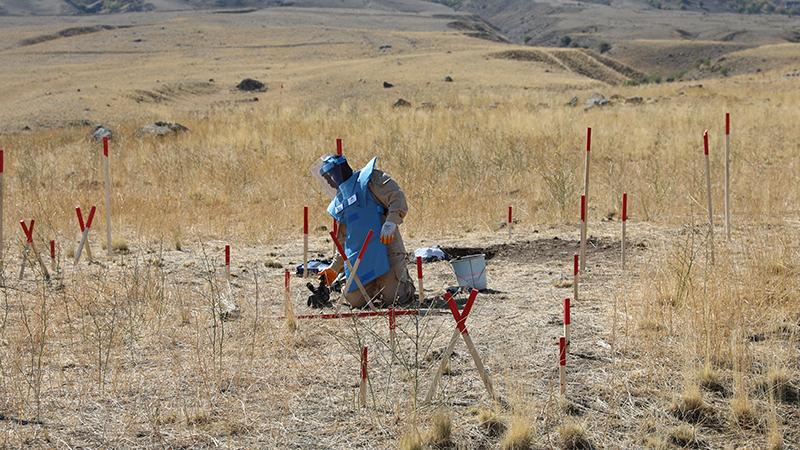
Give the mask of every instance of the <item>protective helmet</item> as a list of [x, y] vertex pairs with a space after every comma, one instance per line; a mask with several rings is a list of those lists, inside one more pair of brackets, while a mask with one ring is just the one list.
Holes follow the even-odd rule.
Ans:
[[319, 182], [324, 192], [327, 192], [331, 197], [335, 196], [339, 186], [350, 178], [354, 172], [344, 156], [334, 155], [325, 155], [312, 166], [312, 174]]

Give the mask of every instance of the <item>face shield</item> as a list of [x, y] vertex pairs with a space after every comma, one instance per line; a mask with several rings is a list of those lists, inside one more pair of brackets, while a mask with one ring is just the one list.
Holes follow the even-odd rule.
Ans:
[[312, 165], [311, 170], [311, 174], [318, 182], [322, 190], [332, 198], [336, 195], [339, 185], [346, 181], [351, 177], [353, 172], [344, 156], [326, 155]]

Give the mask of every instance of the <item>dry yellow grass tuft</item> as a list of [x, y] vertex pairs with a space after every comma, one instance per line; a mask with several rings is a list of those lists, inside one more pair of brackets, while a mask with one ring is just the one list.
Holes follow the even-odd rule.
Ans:
[[776, 420], [772, 419], [770, 426], [770, 429], [767, 438], [767, 450], [783, 450], [785, 447], [784, 437], [778, 425]]
[[592, 448], [592, 444], [589, 440], [584, 427], [579, 423], [572, 421], [568, 421], [556, 429], [559, 436], [560, 447], [565, 450], [588, 450]]
[[410, 428], [403, 433], [400, 438], [397, 446], [398, 450], [424, 450], [424, 443], [421, 435], [416, 428]]
[[527, 419], [519, 416], [513, 417], [510, 425], [504, 434], [500, 443], [500, 450], [529, 450], [533, 447], [534, 433], [534, 429]]
[[477, 418], [479, 426], [488, 434], [491, 436], [497, 436], [503, 433], [506, 429], [506, 423], [501, 414], [497, 409], [491, 408], [482, 408], [477, 411]]
[[714, 411], [712, 407], [706, 403], [698, 386], [693, 384], [688, 384], [678, 399], [672, 404], [671, 409], [672, 413], [680, 419], [693, 423], [699, 423], [704, 422], [710, 419]]
[[680, 447], [692, 447], [699, 443], [696, 430], [693, 426], [686, 424], [682, 424], [669, 430], [669, 440], [671, 443]]
[[725, 387], [718, 371], [714, 370], [710, 364], [705, 364], [697, 373], [696, 379], [699, 386], [707, 390], [715, 392], [725, 392]]
[[442, 410], [438, 410], [431, 419], [431, 427], [425, 437], [425, 442], [429, 445], [435, 448], [446, 447], [452, 444], [452, 422], [449, 414]]

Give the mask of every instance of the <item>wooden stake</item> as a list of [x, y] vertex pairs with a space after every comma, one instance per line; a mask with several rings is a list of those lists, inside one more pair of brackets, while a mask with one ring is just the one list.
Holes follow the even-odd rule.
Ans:
[[565, 298], [563, 304], [563, 314], [564, 336], [566, 339], [566, 343], [568, 350], [571, 343], [570, 333], [571, 317], [571, 307], [569, 298]]
[[55, 274], [56, 270], [56, 259], [55, 244], [55, 240], [50, 240], [50, 253], [51, 265], [51, 269]]
[[562, 396], [566, 394], [566, 352], [566, 339], [563, 335], [559, 339], [559, 370], [560, 392]]
[[627, 210], [627, 193], [625, 192], [622, 197], [622, 224], [621, 247], [621, 255], [622, 269], [625, 270], [626, 264], [626, 232]]
[[225, 267], [226, 279], [229, 283], [230, 282], [231, 272], [230, 268], [231, 258], [231, 252], [230, 245], [226, 244], [224, 249]]
[[440, 379], [448, 363], [459, 335], [461, 336], [465, 343], [479, 373], [487, 392], [494, 401], [496, 398], [493, 389], [491, 381], [466, 327], [466, 320], [471, 310], [478, 293], [477, 289], [473, 289], [463, 310], [459, 312], [458, 307], [449, 291], [444, 297], [447, 302], [456, 323], [456, 328], [445, 352], [442, 356], [442, 360], [432, 382], [424, 402], [429, 403], [432, 399], [438, 385]]
[[587, 231], [586, 224], [586, 196], [582, 194], [580, 202], [580, 264], [581, 262], [580, 269], [582, 272], [585, 270], [586, 252]]
[[105, 211], [107, 243], [107, 255], [111, 257], [113, 252], [112, 245], [112, 235], [111, 212], [110, 196], [111, 186], [110, 174], [109, 155], [109, 139], [107, 136], [103, 138], [103, 160], [105, 184]]
[[291, 275], [289, 270], [285, 268], [284, 279], [284, 314], [288, 328], [292, 331], [295, 331], [297, 328], [297, 321], [296, 317], [294, 313], [291, 297], [290, 283]]
[[22, 279], [24, 275], [24, 268], [27, 261], [28, 251], [28, 247], [33, 252], [46, 280], [50, 280], [50, 275], [35, 245], [33, 238], [33, 233], [35, 221], [31, 218], [30, 226], [26, 226], [25, 222], [21, 220], [20, 223], [26, 237], [26, 242], [23, 254], [23, 259], [20, 274], [20, 279]]
[[4, 230], [3, 226], [4, 220], [4, 209], [3, 205], [4, 191], [4, 151], [0, 148], [0, 265], [4, 260]]
[[422, 256], [416, 256], [416, 264], [418, 280], [418, 297], [421, 306], [423, 304], [425, 299], [424, 294], [423, 279], [422, 260]]
[[730, 134], [730, 113], [725, 113], [725, 182], [724, 189], [725, 225], [726, 238], [729, 242], [731, 239], [731, 216], [730, 193], [730, 167], [731, 163], [730, 148], [731, 137]]
[[711, 180], [710, 170], [709, 151], [708, 130], [705, 130], [703, 134], [704, 143], [705, 169], [706, 178], [707, 198], [708, 217], [709, 229], [710, 255], [711, 264], [715, 264], [714, 249], [714, 229], [712, 205]]
[[84, 245], [87, 250], [87, 256], [90, 262], [92, 261], [91, 252], [88, 240], [90, 230], [94, 215], [96, 210], [95, 206], [92, 206], [87, 219], [85, 223], [84, 223], [81, 212], [79, 207], [76, 207], [76, 211], [82, 231], [81, 238], [75, 257], [74, 263], [76, 266], [80, 259]]
[[303, 226], [304, 239], [303, 242], [303, 277], [307, 279], [309, 275], [308, 264], [308, 246], [309, 230], [308, 211], [308, 207], [304, 205], [303, 221], [304, 219]]
[[578, 301], [579, 281], [579, 255], [574, 253], [573, 260], [573, 298], [576, 302]]
[[513, 219], [513, 215], [512, 210], [513, 212], [512, 206], [508, 206], [508, 217], [507, 221], [509, 240], [513, 239], [512, 238]]
[[583, 244], [581, 252], [581, 271], [585, 271], [586, 265], [585, 240], [587, 233], [587, 220], [586, 213], [588, 209], [589, 196], [590, 162], [591, 140], [592, 130], [589, 126], [587, 133], [585, 163], [584, 191], [582, 203], [583, 237]]
[[362, 408], [366, 407], [366, 399], [367, 387], [368, 373], [367, 369], [368, 365], [368, 346], [363, 346], [361, 354], [361, 371], [359, 393], [359, 404]]
[[395, 309], [391, 306], [388, 313], [389, 323], [390, 344], [390, 348], [392, 355], [392, 361], [394, 362], [395, 355], [396, 341], [396, 318]]

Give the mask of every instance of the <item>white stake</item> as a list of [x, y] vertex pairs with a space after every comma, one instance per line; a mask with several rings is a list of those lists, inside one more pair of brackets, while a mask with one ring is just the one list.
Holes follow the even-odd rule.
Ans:
[[422, 261], [422, 257], [417, 255], [416, 259], [416, 263], [418, 279], [418, 296], [420, 304], [420, 308], [423, 305], [425, 297], [424, 296], [423, 278]]
[[575, 254], [573, 258], [573, 298], [576, 302], [578, 301], [579, 279], [579, 255]]
[[368, 373], [367, 369], [368, 365], [368, 346], [363, 346], [361, 354], [361, 373], [359, 391], [359, 404], [361, 408], [366, 407], [367, 382], [368, 378]]
[[231, 252], [230, 245], [226, 244], [224, 249], [225, 255], [225, 262], [226, 282], [227, 280], [229, 284], [230, 283], [231, 271], [230, 267], [231, 261]]
[[563, 316], [564, 334], [566, 341], [567, 348], [569, 348], [571, 343], [570, 335], [571, 317], [571, 307], [569, 298], [565, 298], [563, 304]]
[[4, 228], [3, 230], [4, 214], [3, 202], [4, 194], [4, 151], [0, 148], [0, 265], [4, 260]]
[[55, 244], [55, 240], [51, 240], [50, 243], [50, 253], [51, 265], [51, 269], [55, 274], [56, 272], [56, 257]]
[[304, 205], [304, 221], [303, 230], [304, 234], [303, 249], [303, 274], [304, 278], [308, 278], [309, 274], [308, 265], [308, 246], [309, 232], [308, 211], [308, 207]]
[[513, 239], [512, 238], [513, 220], [513, 210], [512, 206], [508, 206], [508, 221], [507, 221], [509, 240]]
[[110, 196], [111, 186], [109, 156], [109, 139], [107, 136], [103, 138], [103, 160], [105, 184], [105, 214], [106, 224], [107, 246], [107, 255], [111, 257], [113, 252], [112, 245], [112, 235], [111, 212]]
[[26, 226], [25, 222], [21, 220], [20, 224], [26, 236], [26, 242], [23, 254], [23, 259], [20, 274], [20, 279], [22, 279], [24, 275], [24, 270], [30, 248], [33, 252], [46, 280], [50, 280], [50, 275], [35, 245], [33, 238], [33, 233], [35, 221], [31, 219], [30, 226]]
[[580, 221], [581, 219], [580, 228], [580, 261], [581, 263], [580, 270], [585, 271], [586, 251], [587, 232], [586, 221], [586, 196], [582, 194], [580, 204]]
[[710, 170], [709, 153], [708, 130], [705, 130], [703, 134], [704, 144], [705, 168], [707, 195], [707, 201], [709, 228], [710, 256], [711, 265], [715, 264], [714, 249], [714, 227], [712, 205], [711, 180]]
[[566, 353], [567, 355], [566, 346], [566, 339], [563, 335], [559, 339], [559, 370], [560, 392], [562, 396], [566, 394]]
[[730, 148], [731, 137], [730, 134], [730, 113], [726, 113], [725, 118], [725, 190], [724, 194], [725, 198], [725, 227], [726, 237], [729, 242], [731, 239], [731, 216], [730, 193], [730, 167], [731, 163]]
[[80, 259], [84, 245], [87, 250], [87, 256], [90, 262], [92, 261], [91, 252], [88, 239], [91, 226], [96, 209], [95, 206], [92, 206], [85, 224], [83, 220], [80, 208], [76, 206], [76, 211], [82, 232], [80, 241], [76, 253], [74, 263], [76, 266]]
[[621, 254], [622, 270], [625, 270], [626, 264], [626, 232], [627, 210], [627, 193], [623, 193], [622, 202], [622, 225], [621, 248]]
[[591, 134], [592, 130], [589, 126], [587, 129], [586, 151], [585, 158], [584, 196], [584, 200], [582, 200], [582, 217], [583, 223], [582, 225], [583, 239], [581, 251], [581, 265], [580, 267], [581, 271], [585, 271], [586, 263], [585, 241], [587, 236], [587, 222], [588, 220], [586, 214], [588, 210], [589, 195], [590, 163], [591, 139]]

